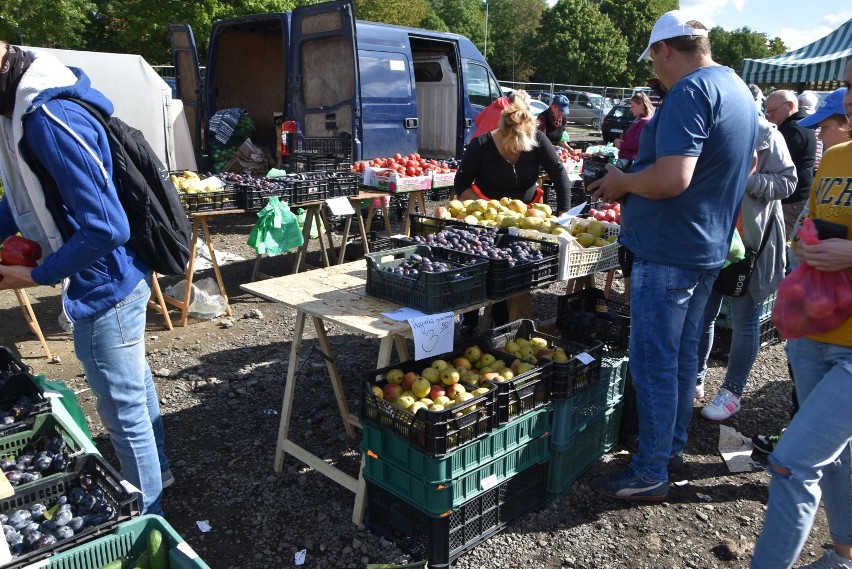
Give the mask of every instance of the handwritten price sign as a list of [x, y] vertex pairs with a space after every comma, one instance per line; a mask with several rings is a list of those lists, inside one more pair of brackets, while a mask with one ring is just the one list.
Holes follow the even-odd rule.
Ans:
[[452, 351], [454, 332], [454, 316], [452, 312], [439, 314], [427, 315], [407, 319], [412, 330], [415, 347], [415, 361]]

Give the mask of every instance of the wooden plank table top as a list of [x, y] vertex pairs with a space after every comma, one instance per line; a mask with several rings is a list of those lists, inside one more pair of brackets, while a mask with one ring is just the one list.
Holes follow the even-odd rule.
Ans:
[[[412, 331], [406, 321], [396, 321], [381, 314], [400, 308], [397, 304], [367, 295], [365, 290], [367, 277], [366, 259], [356, 261], [321, 269], [259, 281], [241, 285], [241, 289], [270, 301], [281, 303], [289, 307], [370, 337], [383, 338], [391, 334], [410, 336]], [[457, 314], [489, 305], [491, 301], [484, 302], [457, 310]]]

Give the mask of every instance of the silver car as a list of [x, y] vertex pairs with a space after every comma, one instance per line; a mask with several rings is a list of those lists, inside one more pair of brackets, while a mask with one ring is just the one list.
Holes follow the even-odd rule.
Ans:
[[568, 121], [575, 124], [588, 125], [596, 129], [599, 129], [603, 119], [612, 107], [612, 104], [605, 98], [595, 93], [579, 91], [565, 91], [558, 93], [567, 97], [569, 101], [569, 112], [567, 116]]

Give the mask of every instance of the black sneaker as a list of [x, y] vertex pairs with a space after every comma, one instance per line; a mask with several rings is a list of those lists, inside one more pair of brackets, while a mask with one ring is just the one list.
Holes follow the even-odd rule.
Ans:
[[675, 454], [670, 458], [668, 462], [667, 469], [670, 474], [680, 474], [684, 471], [686, 467], [684, 458], [683, 454]]
[[752, 439], [754, 449], [766, 454], [771, 454], [776, 446], [781, 436], [782, 435], [755, 435]]

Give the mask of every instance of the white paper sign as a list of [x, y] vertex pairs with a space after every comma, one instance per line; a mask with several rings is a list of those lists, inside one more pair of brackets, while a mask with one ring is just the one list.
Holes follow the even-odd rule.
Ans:
[[407, 319], [412, 330], [415, 347], [415, 360], [420, 360], [432, 356], [446, 353], [451, 351], [453, 347], [454, 329], [454, 312], [448, 312]]
[[382, 313], [382, 315], [396, 321], [406, 321], [413, 318], [418, 318], [426, 315], [425, 313], [409, 307], [401, 307], [397, 309], [389, 312]]
[[351, 203], [347, 197], [337, 197], [326, 200], [326, 204], [333, 215], [341, 216], [344, 215], [351, 215], [355, 213]]

